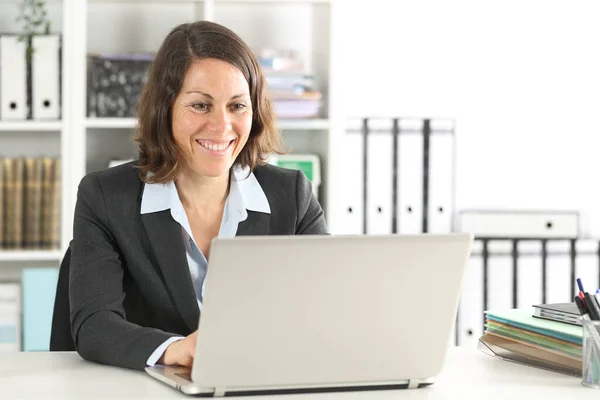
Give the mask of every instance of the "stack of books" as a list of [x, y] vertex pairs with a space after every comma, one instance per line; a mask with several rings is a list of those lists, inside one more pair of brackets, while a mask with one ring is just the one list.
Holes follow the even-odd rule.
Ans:
[[480, 338], [478, 348], [488, 354], [505, 359], [573, 375], [581, 376], [582, 370], [582, 355], [583, 327], [568, 323], [534, 317], [532, 309], [513, 309], [500, 311], [485, 311], [485, 334]]
[[310, 118], [318, 116], [321, 106], [322, 93], [317, 90], [314, 75], [306, 73], [303, 63], [293, 51], [278, 51], [271, 49], [263, 49], [258, 52], [257, 58], [265, 77], [269, 92], [276, 114], [280, 118]]
[[50, 157], [0, 157], [0, 250], [47, 250], [60, 248], [61, 171], [61, 159]]

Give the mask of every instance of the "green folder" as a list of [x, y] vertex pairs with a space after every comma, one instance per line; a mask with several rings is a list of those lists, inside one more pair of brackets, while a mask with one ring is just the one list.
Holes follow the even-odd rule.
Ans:
[[298, 170], [302, 170], [311, 183], [314, 195], [318, 197], [318, 190], [321, 183], [321, 179], [320, 160], [318, 155], [314, 154], [287, 154], [283, 155], [272, 155], [270, 161], [273, 164], [283, 168]]
[[579, 326], [548, 320], [533, 317], [531, 309], [509, 309], [511, 310], [491, 311], [485, 311], [487, 319], [524, 329], [577, 344], [582, 346], [583, 340], [583, 328]]

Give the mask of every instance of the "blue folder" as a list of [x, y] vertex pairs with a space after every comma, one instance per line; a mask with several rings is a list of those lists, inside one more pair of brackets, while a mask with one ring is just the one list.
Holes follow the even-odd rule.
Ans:
[[23, 322], [23, 351], [49, 351], [49, 346], [50, 334], [53, 309], [58, 277], [58, 268], [24, 268], [22, 274]]
[[487, 319], [514, 326], [523, 329], [570, 342], [581, 345], [583, 340], [583, 327], [549, 320], [541, 319], [533, 317], [531, 309], [509, 309], [511, 310], [487, 311], [485, 313]]

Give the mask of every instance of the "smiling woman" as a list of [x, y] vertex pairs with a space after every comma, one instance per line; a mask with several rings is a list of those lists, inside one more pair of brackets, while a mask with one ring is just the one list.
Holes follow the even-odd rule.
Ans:
[[170, 365], [191, 365], [193, 357], [212, 238], [217, 236], [327, 234], [323, 212], [312, 191], [310, 182], [301, 171], [278, 168], [266, 162], [271, 153], [281, 153], [280, 136], [275, 128], [273, 107], [266, 94], [265, 80], [255, 58], [245, 43], [232, 31], [218, 24], [203, 21], [177, 26], [166, 37], [151, 66], [138, 108], [139, 127], [135, 138], [139, 148], [139, 160], [85, 176], [80, 183], [75, 211], [69, 280], [70, 326], [77, 350], [84, 359], [137, 369], [158, 363]]
[[270, 153], [281, 153], [281, 140], [275, 125], [274, 111], [270, 100], [267, 96], [266, 83], [258, 63], [250, 49], [235, 33], [223, 26], [205, 21], [192, 24], [183, 24], [171, 31], [160, 48], [150, 69], [147, 82], [138, 107], [139, 127], [135, 140], [140, 144], [140, 169], [145, 175], [146, 182], [166, 182], [179, 175], [180, 169], [185, 165], [192, 168], [191, 158], [184, 153], [190, 150], [189, 146], [181, 146], [180, 138], [185, 135], [214, 142], [206, 144], [222, 145], [226, 140], [221, 132], [214, 133], [215, 129], [235, 128], [234, 131], [247, 131], [245, 137], [248, 143], [238, 140], [233, 150], [238, 150], [233, 160], [239, 156], [238, 165], [252, 169], [257, 165], [264, 164]]

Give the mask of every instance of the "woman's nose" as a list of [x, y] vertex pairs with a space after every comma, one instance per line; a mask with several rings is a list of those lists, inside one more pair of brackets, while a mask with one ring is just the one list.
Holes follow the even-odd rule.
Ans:
[[218, 133], [226, 132], [231, 130], [231, 122], [228, 114], [226, 110], [222, 109], [215, 108], [210, 116], [210, 129]]

